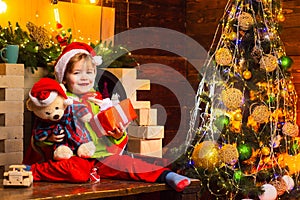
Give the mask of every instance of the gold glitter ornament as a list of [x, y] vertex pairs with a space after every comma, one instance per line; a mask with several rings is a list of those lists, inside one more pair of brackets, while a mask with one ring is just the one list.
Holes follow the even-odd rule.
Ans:
[[229, 144], [225, 144], [219, 151], [220, 160], [225, 163], [230, 165], [234, 165], [238, 160], [239, 155], [238, 151], [236, 147], [236, 145]]
[[239, 15], [238, 20], [238, 25], [240, 28], [240, 29], [244, 30], [248, 30], [253, 26], [254, 22], [254, 20], [251, 14], [246, 12], [243, 12]]
[[283, 195], [287, 190], [288, 192], [288, 187], [286, 183], [283, 179], [279, 179], [272, 181], [269, 183], [275, 187], [277, 191], [277, 195], [279, 196]]
[[297, 124], [294, 124], [290, 122], [287, 122], [283, 125], [282, 130], [283, 134], [293, 137], [294, 137], [298, 136], [299, 132], [299, 128]]
[[39, 27], [34, 24], [31, 22], [27, 22], [26, 26], [28, 29], [30, 33], [30, 34], [33, 38], [42, 48], [46, 49], [51, 47], [52, 46], [51, 41], [51, 36], [50, 32], [48, 32], [45, 28], [41, 26]]
[[278, 59], [274, 56], [270, 54], [267, 54], [263, 56], [262, 57], [260, 61], [260, 68], [265, 69], [267, 73], [268, 72], [271, 72], [275, 70], [278, 66]]
[[222, 47], [224, 48], [221, 48], [216, 51], [215, 58], [216, 63], [220, 65], [229, 65], [232, 61], [232, 56], [231, 52], [228, 48]]
[[256, 107], [255, 107], [251, 115], [252, 116], [254, 121], [258, 123], [265, 123], [269, 121], [269, 116], [270, 118], [271, 113], [268, 108], [267, 106], [261, 105]]
[[243, 93], [239, 90], [235, 88], [231, 88], [224, 90], [221, 94], [221, 98], [224, 104], [228, 109], [235, 110], [239, 108], [240, 108], [243, 103]]
[[268, 147], [263, 147], [261, 150], [262, 155], [267, 156], [270, 154], [270, 148]]
[[212, 141], [205, 141], [196, 145], [192, 154], [192, 159], [194, 162], [196, 167], [200, 167], [206, 169], [211, 170], [219, 165], [219, 151], [218, 147], [216, 143]]

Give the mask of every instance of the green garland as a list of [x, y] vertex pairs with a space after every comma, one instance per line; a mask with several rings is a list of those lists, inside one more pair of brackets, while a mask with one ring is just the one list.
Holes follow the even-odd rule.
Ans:
[[112, 42], [107, 43], [106, 41], [104, 42], [100, 42], [97, 44], [93, 44], [92, 42], [91, 46], [95, 49], [97, 55], [101, 55], [102, 57], [103, 63], [99, 66], [97, 67], [102, 68], [130, 68], [134, 67], [138, 65], [136, 60], [131, 56], [131, 52], [121, 45], [114, 46], [113, 47]]
[[19, 45], [19, 55], [17, 63], [24, 63], [25, 68], [30, 67], [33, 74], [37, 67], [41, 67], [50, 68], [53, 61], [55, 61], [61, 52], [61, 47], [57, 44], [52, 41], [49, 48], [43, 48], [28, 32], [23, 30], [17, 22], [14, 29], [11, 23], [12, 22], [8, 22], [8, 27], [0, 27], [0, 48], [2, 48], [8, 44], [15, 44]]
[[[48, 69], [50, 75], [53, 73], [53, 64], [60, 54], [62, 50], [62, 48], [59, 43], [58, 43], [51, 38], [49, 42], [47, 41], [47, 45], [45, 45], [39, 41], [41, 35], [48, 36], [43, 32], [43, 28], [37, 27], [30, 22], [26, 23], [29, 24], [31, 29], [29, 32], [22, 29], [18, 23], [16, 23], [15, 28], [12, 26], [11, 22], [8, 22], [8, 27], [0, 27], [0, 48], [2, 48], [8, 44], [15, 44], [19, 45], [19, 55], [17, 63], [24, 63], [25, 68], [30, 67], [33, 74], [38, 67], [43, 67]], [[100, 43], [91, 45], [95, 50], [97, 54], [102, 56], [103, 62], [99, 67], [102, 68], [108, 67], [121, 68], [135, 67], [137, 64], [136, 60], [132, 57], [130, 52], [125, 48], [121, 46], [113, 46], [111, 42], [107, 44], [107, 42]], [[71, 43], [72, 38], [71, 31], [68, 31], [70, 35], [67, 43]], [[1, 60], [0, 62], [5, 62]], [[29, 27], [27, 24], [27, 28]]]

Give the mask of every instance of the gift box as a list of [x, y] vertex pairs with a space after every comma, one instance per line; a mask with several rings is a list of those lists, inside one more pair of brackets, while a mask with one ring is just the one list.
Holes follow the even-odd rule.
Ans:
[[102, 111], [96, 115], [94, 117], [90, 122], [93, 129], [97, 134], [99, 137], [103, 135], [107, 135], [107, 131], [112, 131], [119, 127], [120, 122], [125, 126], [132, 121], [137, 118], [137, 115], [131, 103], [130, 99], [126, 99], [124, 100], [123, 100], [119, 103], [118, 104], [111, 107], [106, 110]]

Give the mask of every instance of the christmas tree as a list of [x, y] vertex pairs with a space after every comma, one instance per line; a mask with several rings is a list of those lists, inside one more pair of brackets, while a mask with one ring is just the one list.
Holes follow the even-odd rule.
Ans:
[[187, 175], [201, 180], [201, 193], [208, 199], [241, 199], [245, 198], [267, 200], [275, 199], [279, 197], [283, 199], [288, 197], [297, 186], [297, 177], [300, 170], [300, 148], [298, 138], [299, 131], [296, 122], [296, 109], [297, 95], [295, 91], [291, 74], [289, 70], [293, 62], [291, 58], [286, 55], [283, 43], [280, 38], [280, 24], [284, 19], [281, 2], [277, 0], [229, 0], [227, 4], [222, 18], [217, 29], [213, 43], [209, 51], [205, 64], [202, 68], [201, 79], [195, 99], [195, 107], [191, 112], [190, 127], [186, 140], [186, 153], [173, 164], [176, 169]]

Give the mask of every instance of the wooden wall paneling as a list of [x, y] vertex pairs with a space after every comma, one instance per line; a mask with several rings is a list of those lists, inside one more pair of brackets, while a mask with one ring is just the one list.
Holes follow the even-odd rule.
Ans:
[[293, 60], [294, 62], [291, 69], [292, 74], [293, 78], [293, 82], [295, 87], [296, 93], [298, 94], [297, 109], [297, 124], [300, 125], [300, 55], [298, 56], [290, 56]]
[[224, 12], [225, 4], [226, 6], [226, 1], [219, 1], [215, 0], [209, 1], [192, 1], [188, 0], [186, 3], [186, 23], [187, 25], [186, 30], [186, 34], [191, 37], [197, 41], [207, 50], [208, 50], [211, 45], [217, 26]]
[[281, 23], [282, 27], [281, 34], [281, 40], [282, 40], [284, 44], [286, 49], [286, 53], [289, 55], [300, 55], [300, 47], [299, 49], [300, 43], [299, 37], [300, 17], [300, 2], [299, 0], [295, 0], [293, 1], [284, 1], [283, 4], [283, 12], [285, 17], [285, 21]]
[[[159, 27], [168, 28], [182, 32], [185, 32], [185, 4], [183, 0], [178, 0], [170, 1], [172, 0], [162, 1], [149, 0], [145, 1], [134, 1], [124, 2], [120, 1], [115, 3], [116, 5], [116, 33], [118, 33], [128, 29], [143, 27]], [[129, 21], [129, 28], [127, 26]]]

